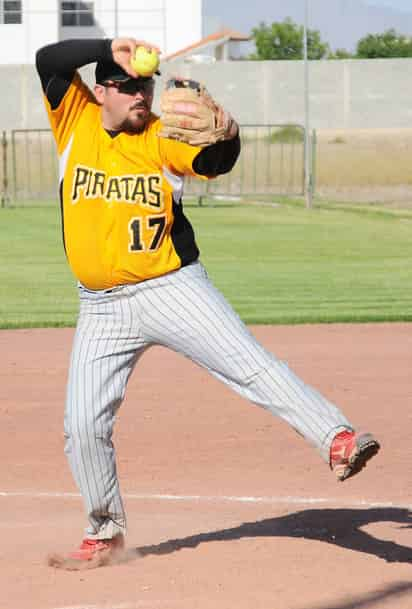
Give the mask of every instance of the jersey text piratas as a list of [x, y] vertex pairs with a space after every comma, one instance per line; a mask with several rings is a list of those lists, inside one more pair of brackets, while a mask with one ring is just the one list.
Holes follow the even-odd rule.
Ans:
[[108, 176], [106, 172], [82, 165], [77, 164], [74, 168], [73, 188], [72, 193], [71, 200], [73, 204], [78, 203], [81, 194], [85, 199], [102, 199], [108, 202], [120, 202], [145, 206], [153, 207], [160, 211], [164, 206], [162, 187], [162, 177], [158, 174], [134, 174], [115, 176]]

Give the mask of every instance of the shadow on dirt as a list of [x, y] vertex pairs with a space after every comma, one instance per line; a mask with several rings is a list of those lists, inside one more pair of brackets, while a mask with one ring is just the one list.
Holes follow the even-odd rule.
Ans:
[[[391, 606], [396, 608], [395, 601], [410, 594], [412, 590], [412, 583], [402, 582], [396, 582], [375, 591], [369, 592], [362, 597], [345, 600], [332, 605], [329, 603], [326, 605], [313, 605], [310, 607], [304, 607], [301, 609], [370, 609], [382, 607], [381, 601], [391, 598]], [[389, 605], [384, 604], [389, 607]]]
[[[386, 522], [398, 523], [400, 528], [410, 528], [412, 524], [412, 514], [408, 509], [379, 507], [367, 509], [318, 509], [304, 510], [283, 516], [252, 522], [247, 522], [235, 527], [168, 540], [155, 545], [141, 546], [127, 551], [129, 560], [150, 555], [160, 555], [169, 554], [185, 548], [194, 548], [203, 543], [218, 541], [235, 540], [243, 538], [274, 537], [285, 537], [309, 539], [320, 541], [347, 549], [375, 556], [390, 563], [412, 563], [412, 548], [390, 541], [379, 539], [361, 529], [370, 524]], [[353, 605], [343, 605], [341, 609], [351, 609]]]

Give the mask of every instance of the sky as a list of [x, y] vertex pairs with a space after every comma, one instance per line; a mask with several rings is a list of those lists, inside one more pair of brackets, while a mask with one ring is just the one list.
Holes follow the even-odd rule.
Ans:
[[406, 12], [412, 12], [412, 4], [411, 0], [364, 0], [368, 4], [378, 6], [385, 6], [399, 10], [402, 10]]

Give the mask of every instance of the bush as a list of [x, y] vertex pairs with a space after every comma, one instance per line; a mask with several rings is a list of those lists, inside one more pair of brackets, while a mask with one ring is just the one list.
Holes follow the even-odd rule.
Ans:
[[304, 138], [304, 133], [303, 129], [298, 127], [294, 125], [286, 125], [280, 128], [268, 135], [266, 139], [271, 143], [299, 143], [303, 142]]
[[346, 143], [345, 139], [341, 136], [338, 136], [328, 142], [331, 144], [344, 144]]

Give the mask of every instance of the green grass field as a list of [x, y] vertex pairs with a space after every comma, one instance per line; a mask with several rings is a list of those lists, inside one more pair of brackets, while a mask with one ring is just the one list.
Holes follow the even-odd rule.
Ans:
[[[202, 259], [212, 279], [247, 323], [292, 323], [403, 320], [412, 320], [412, 292], [411, 271], [412, 249], [412, 213], [378, 209], [373, 206], [320, 205], [308, 211], [298, 202], [281, 203], [280, 207], [221, 203], [201, 207], [187, 206], [186, 211], [195, 227]], [[0, 311], [0, 327], [70, 326], [75, 324], [77, 307], [75, 280], [67, 266], [61, 241], [60, 215], [57, 207], [0, 209], [0, 282], [1, 288]]]

